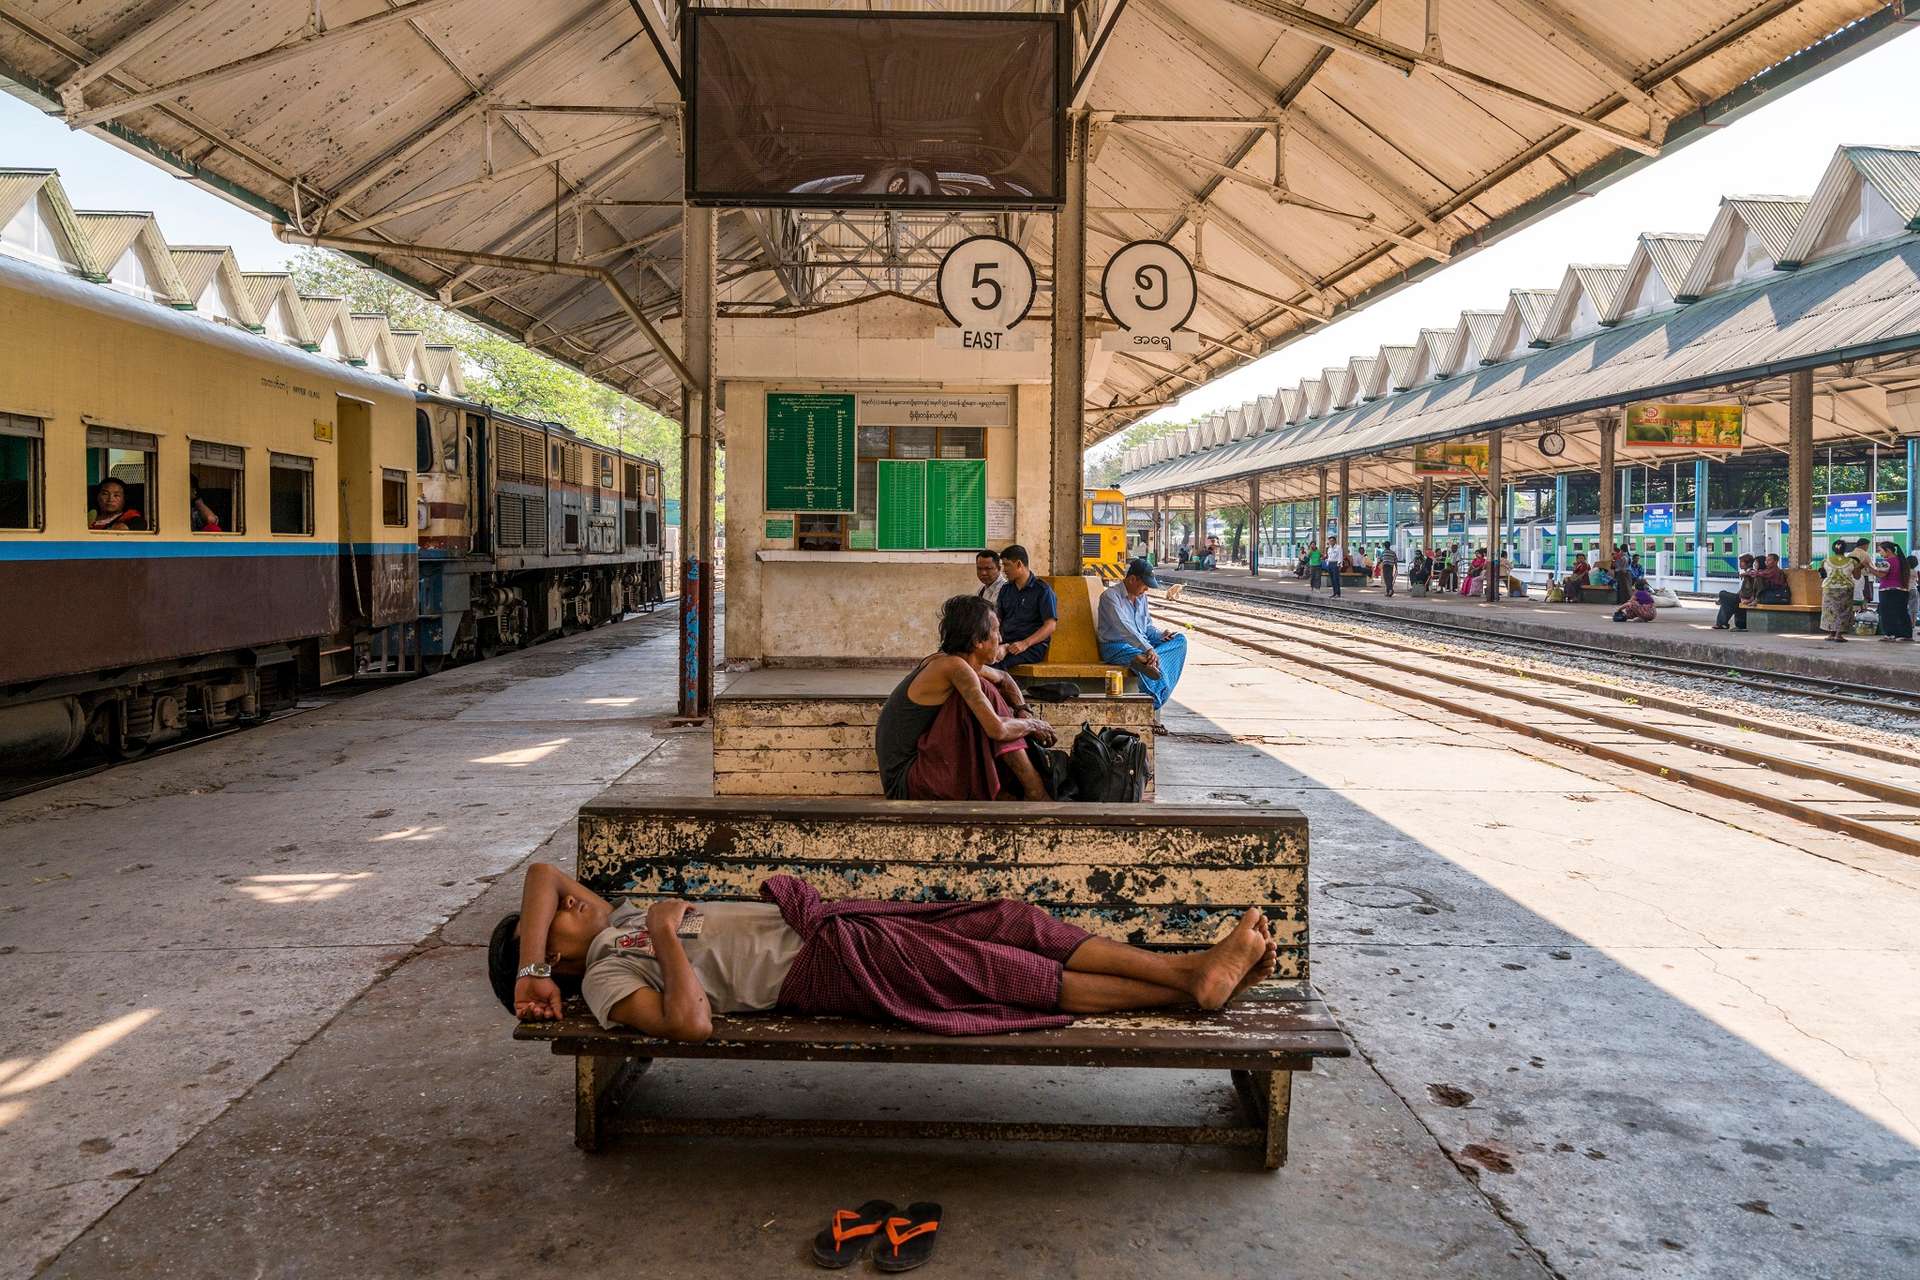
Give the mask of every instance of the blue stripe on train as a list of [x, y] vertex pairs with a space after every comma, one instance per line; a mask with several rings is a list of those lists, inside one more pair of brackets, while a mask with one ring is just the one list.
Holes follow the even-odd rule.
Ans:
[[[162, 541], [135, 534], [122, 534], [77, 541], [0, 541], [0, 561], [28, 561], [175, 558], [286, 557], [339, 556], [344, 544], [333, 542]], [[412, 542], [352, 543], [355, 554], [418, 556], [418, 546]]]

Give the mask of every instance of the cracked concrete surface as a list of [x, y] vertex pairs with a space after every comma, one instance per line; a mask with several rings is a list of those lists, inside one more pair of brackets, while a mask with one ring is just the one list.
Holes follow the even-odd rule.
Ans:
[[[673, 640], [635, 624], [341, 705], [331, 717], [104, 775], [0, 809], [0, 963], [27, 998], [0, 1015], [0, 1129], [0, 1273], [65, 1276], [618, 1275], [663, 1257], [687, 1275], [811, 1273], [804, 1243], [836, 1203], [939, 1198], [949, 1213], [936, 1266], [970, 1276], [1883, 1277], [1920, 1269], [1920, 1080], [1908, 1065], [1920, 1055], [1920, 875], [1903, 859], [1436, 712], [1196, 647], [1159, 753], [1163, 800], [1302, 807], [1312, 818], [1314, 976], [1360, 1050], [1297, 1084], [1291, 1164], [1269, 1177], [1232, 1151], [1002, 1144], [669, 1140], [587, 1158], [570, 1147], [570, 1063], [509, 1038], [483, 977], [480, 948], [529, 855], [569, 863], [576, 803], [618, 773], [674, 793], [702, 788], [709, 768], [704, 735], [666, 732]], [[664, 1111], [1167, 1121], [1220, 1114], [1231, 1093], [1208, 1074], [670, 1063], [645, 1076], [639, 1097]]]

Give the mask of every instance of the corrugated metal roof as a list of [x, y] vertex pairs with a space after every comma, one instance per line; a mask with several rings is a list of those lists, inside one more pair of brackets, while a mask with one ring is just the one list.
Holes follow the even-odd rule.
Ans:
[[1670, 294], [1677, 297], [1695, 258], [1705, 240], [1705, 234], [1681, 233], [1646, 233], [1639, 238], [1651, 262]]
[[1625, 280], [1626, 264], [1611, 265], [1573, 265], [1569, 270], [1576, 276], [1595, 310], [1604, 316], [1611, 309]]
[[1178, 457], [1122, 479], [1121, 486], [1131, 496], [1243, 478], [1252, 473], [1310, 467], [1412, 443], [1474, 435], [1496, 427], [1514, 426], [1749, 379], [1789, 367], [1823, 365], [1880, 351], [1920, 350], [1920, 237], [1908, 236], [1894, 243], [1778, 276], [1688, 306], [1339, 413], [1201, 458]]
[[99, 212], [82, 210], [76, 213], [77, 220], [97, 261], [103, 270], [110, 270], [133, 244], [152, 220], [150, 214], [126, 212]]
[[0, 169], [0, 226], [10, 222], [23, 206], [37, 194], [52, 174], [49, 170]]
[[[1320, 326], [1312, 311], [1358, 307], [1431, 267], [1432, 256], [1406, 241], [1475, 249], [1616, 174], [1659, 116], [1673, 118], [1668, 146], [1902, 28], [1902, 14], [1878, 0], [1634, 0], [1556, 0], [1570, 26], [1606, 34], [1604, 63], [1535, 10], [1496, 0], [1447, 0], [1445, 61], [1493, 80], [1492, 89], [1350, 52], [1333, 54], [1275, 11], [1207, 0], [1083, 0], [1071, 28], [1076, 60], [1116, 13], [1084, 105], [1103, 113], [1242, 115], [1247, 130], [1155, 130], [1194, 156], [1167, 156], [1106, 130], [1091, 154], [1091, 203], [1124, 211], [1099, 217], [1088, 238], [1092, 279], [1119, 240], [1163, 236], [1190, 248], [1194, 229], [1186, 209], [1204, 214], [1208, 266], [1194, 328], [1236, 333], [1253, 288], [1288, 305], [1260, 303], [1243, 350], [1268, 350]], [[57, 110], [60, 84], [112, 49], [125, 52], [111, 72], [79, 85], [76, 124], [111, 127], [151, 156], [281, 216], [294, 202], [324, 230], [364, 223], [371, 238], [509, 254], [541, 247], [554, 224], [554, 172], [542, 158], [561, 151], [561, 257], [602, 257], [644, 308], [675, 310], [683, 157], [663, 129], [593, 114], [513, 113], [504, 102], [647, 107], [681, 97], [637, 14], [665, 13], [664, 45], [676, 47], [683, 8], [600, 0], [464, 0], [401, 14], [371, 0], [348, 4], [326, 33], [310, 32], [311, 4], [189, 5], [103, 0], [27, 0], [23, 20], [0, 24], [0, 71]], [[512, 333], [540, 319], [560, 331], [601, 315], [605, 303], [578, 282], [425, 261], [397, 244], [378, 261], [433, 291], [448, 287], [478, 319]], [[672, 412], [679, 392], [631, 328], [614, 324], [554, 345], [555, 353]], [[1156, 401], [1248, 362], [1243, 351], [1210, 342], [1166, 372], [1112, 360], [1089, 400]], [[722, 306], [787, 302], [768, 251], [743, 217], [721, 220]], [[1422, 5], [1363, 0], [1312, 0], [1309, 8], [1418, 55], [1426, 36]], [[1221, 177], [1211, 165], [1272, 175], [1272, 141], [1260, 122], [1284, 105], [1289, 122], [1286, 176], [1294, 190], [1358, 218], [1341, 220]], [[887, 0], [871, 7], [978, 13], [1064, 8], [1057, 0]], [[1047, 217], [1003, 215], [1046, 279], [1053, 275]], [[833, 268], [786, 264], [803, 288], [839, 289]], [[1096, 439], [1140, 416], [1121, 411], [1088, 419]], [[1557, 116], [1503, 98], [1508, 87], [1557, 104]], [[495, 175], [482, 171], [488, 129]]]
[[1849, 145], [1841, 148], [1842, 152], [1897, 213], [1912, 226], [1920, 222], [1920, 149]]
[[1510, 292], [1510, 305], [1516, 310], [1525, 330], [1525, 340], [1530, 343], [1541, 339], [1558, 293], [1558, 289], [1519, 289]]
[[1727, 197], [1726, 203], [1736, 211], [1749, 229], [1777, 260], [1784, 254], [1803, 215], [1810, 205], [1806, 197], [1769, 195]]
[[227, 251], [222, 249], [170, 247], [170, 255], [190, 300], [197, 301], [212, 281], [219, 270]]
[[1479, 363], [1484, 357], [1504, 315], [1503, 311], [1489, 310], [1469, 310], [1461, 312], [1461, 324], [1458, 328], [1465, 331], [1465, 341], [1469, 344], [1465, 350], [1463, 368]]

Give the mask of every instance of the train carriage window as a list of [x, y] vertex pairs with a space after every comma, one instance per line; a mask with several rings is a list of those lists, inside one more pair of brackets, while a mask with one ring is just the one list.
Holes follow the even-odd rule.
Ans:
[[381, 490], [383, 524], [390, 527], [405, 527], [408, 523], [408, 479], [404, 471], [383, 467]]
[[649, 469], [645, 477], [645, 493], [648, 498], [656, 497], [657, 487], [658, 478], [656, 473]]
[[197, 440], [190, 442], [190, 527], [194, 533], [244, 533], [244, 494], [245, 450], [233, 445]]
[[270, 530], [275, 535], [311, 536], [314, 532], [313, 459], [304, 456], [270, 453], [269, 458], [269, 484]]
[[36, 530], [42, 527], [43, 459], [44, 424], [40, 419], [0, 412], [0, 530]]
[[416, 471], [424, 473], [433, 470], [435, 454], [433, 435], [428, 412], [423, 408], [416, 408]]
[[158, 439], [153, 435], [107, 427], [89, 426], [87, 436], [88, 527], [97, 531], [157, 531], [160, 518], [153, 502]]

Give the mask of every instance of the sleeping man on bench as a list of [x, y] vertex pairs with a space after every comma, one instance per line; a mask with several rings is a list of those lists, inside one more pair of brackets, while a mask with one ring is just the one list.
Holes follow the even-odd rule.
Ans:
[[681, 937], [690, 903], [674, 900], [614, 907], [553, 865], [536, 863], [527, 873], [521, 911], [499, 921], [489, 946], [489, 975], [494, 992], [509, 1010], [525, 1020], [551, 1020], [562, 1016], [563, 983], [575, 984], [602, 1027], [624, 1026], [661, 1038], [699, 1043], [712, 1035], [712, 1014], [770, 1010], [895, 1021], [921, 1031], [947, 1035], [976, 1035], [1065, 1026], [1076, 1016], [1188, 1005], [1216, 1011], [1274, 972], [1277, 955], [1269, 923], [1259, 909], [1249, 909], [1225, 938], [1203, 952], [1160, 954], [1094, 936], [1030, 904], [1009, 900], [962, 902], [826, 901], [800, 879], [780, 874], [763, 882], [760, 903], [709, 902], [696, 909], [705, 922], [696, 936]]

